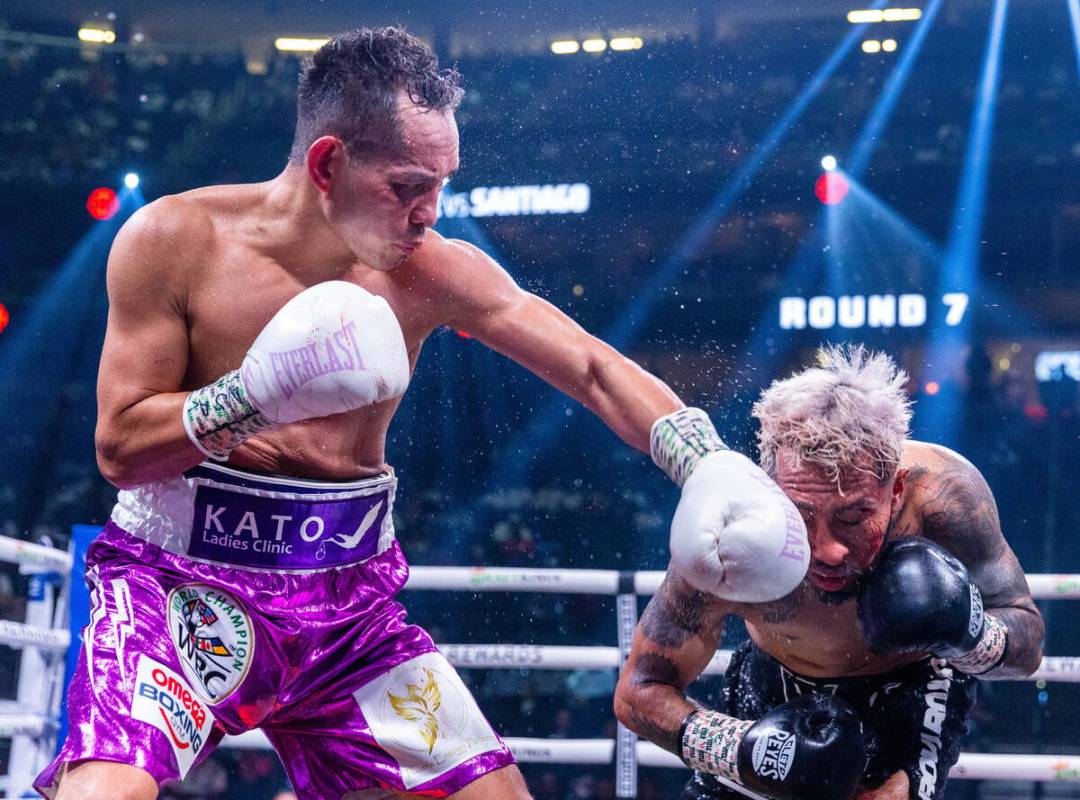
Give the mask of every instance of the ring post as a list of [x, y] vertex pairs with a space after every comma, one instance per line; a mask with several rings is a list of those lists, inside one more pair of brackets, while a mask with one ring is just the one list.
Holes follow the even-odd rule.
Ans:
[[[635, 798], [637, 794], [638, 775], [637, 752], [637, 735], [618, 721], [615, 754], [616, 778], [616, 797], [621, 798]], [[629, 655], [637, 622], [637, 596], [634, 590], [634, 572], [620, 573], [619, 584], [619, 593], [616, 598], [618, 648], [620, 656], [619, 671], [621, 672]]]

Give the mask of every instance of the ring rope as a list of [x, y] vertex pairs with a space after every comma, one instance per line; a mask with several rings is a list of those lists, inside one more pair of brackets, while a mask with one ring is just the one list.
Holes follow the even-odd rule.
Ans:
[[[661, 571], [642, 571], [620, 572], [616, 570], [482, 567], [412, 567], [405, 588], [416, 590], [472, 591], [518, 591], [616, 595], [622, 593], [621, 582], [629, 576], [637, 595], [652, 595], [659, 586], [665, 573]], [[73, 556], [64, 551], [0, 535], [0, 560], [33, 567], [70, 571]], [[1034, 599], [1080, 599], [1080, 574], [1028, 574], [1027, 579]]]
[[[1037, 782], [1080, 782], [1080, 755], [1046, 755], [963, 753], [950, 773], [951, 778], [978, 780], [1023, 780]], [[609, 739], [556, 739], [505, 737], [505, 741], [518, 761], [528, 763], [607, 765], [613, 762], [616, 741]], [[679, 758], [650, 742], [638, 741], [637, 746], [638, 763], [642, 766], [665, 768], [687, 768]], [[221, 745], [226, 748], [269, 749], [270, 745], [262, 731], [254, 730], [235, 736], [226, 736]]]
[[52, 570], [64, 572], [70, 571], [73, 561], [72, 557], [68, 552], [54, 548], [8, 537], [0, 536], [0, 561], [18, 564], [29, 571]]

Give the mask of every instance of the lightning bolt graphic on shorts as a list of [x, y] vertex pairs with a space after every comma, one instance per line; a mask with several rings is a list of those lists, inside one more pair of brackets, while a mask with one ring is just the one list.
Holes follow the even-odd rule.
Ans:
[[115, 651], [122, 679], [126, 681], [126, 673], [124, 663], [124, 645], [128, 636], [134, 633], [134, 620], [130, 590], [126, 580], [122, 579], [112, 579], [113, 598], [116, 610], [113, 620], [115, 635]]
[[88, 674], [92, 680], [94, 665], [93, 650], [96, 626], [105, 614], [105, 606], [102, 587], [98, 580], [96, 567], [87, 573], [87, 579], [91, 588], [90, 597], [91, 609], [89, 622], [84, 630], [83, 634]]

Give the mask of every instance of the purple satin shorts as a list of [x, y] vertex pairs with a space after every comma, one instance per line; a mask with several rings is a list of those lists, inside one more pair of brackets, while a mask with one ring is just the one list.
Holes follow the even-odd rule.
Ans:
[[408, 567], [394, 536], [391, 511], [396, 485], [393, 475], [344, 484], [260, 476], [206, 463], [178, 478], [121, 492], [111, 520], [87, 552], [87, 581], [91, 594], [91, 620], [84, 630], [77, 670], [67, 692], [69, 734], [58, 755], [34, 784], [45, 797], [54, 796], [61, 766], [74, 761], [103, 760], [130, 764], [148, 771], [159, 784], [181, 778], [212, 751], [223, 736], [261, 728], [277, 752], [300, 800], [339, 800], [350, 792], [384, 789], [432, 797], [446, 797], [487, 773], [513, 763], [512, 754], [487, 722], [467, 688], [422, 628], [407, 623], [405, 608], [393, 598], [407, 580]]

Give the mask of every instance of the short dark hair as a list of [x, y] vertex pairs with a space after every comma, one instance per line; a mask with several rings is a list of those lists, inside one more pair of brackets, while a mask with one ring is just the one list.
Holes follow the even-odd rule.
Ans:
[[297, 119], [290, 161], [296, 163], [302, 162], [310, 145], [322, 135], [336, 135], [343, 141], [352, 161], [399, 152], [403, 144], [396, 105], [399, 92], [405, 91], [414, 103], [432, 110], [456, 109], [463, 93], [458, 72], [454, 69], [440, 70], [437, 57], [426, 43], [400, 27], [359, 28], [334, 36], [302, 64], [297, 95]]

